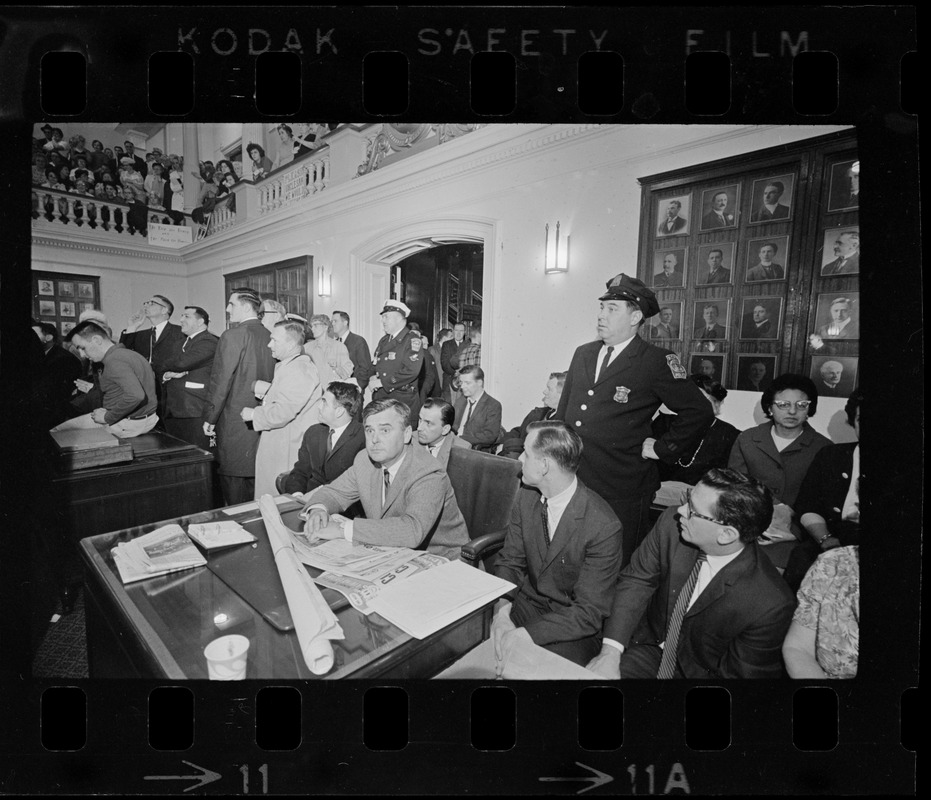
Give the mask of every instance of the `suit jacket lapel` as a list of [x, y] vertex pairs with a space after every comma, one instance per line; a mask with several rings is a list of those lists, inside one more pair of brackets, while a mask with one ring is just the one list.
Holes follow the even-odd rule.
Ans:
[[[576, 530], [584, 518], [586, 503], [581, 491], [581, 487], [577, 487], [575, 492], [568, 504], [552, 537], [552, 542], [547, 549], [541, 529], [540, 539], [545, 550], [544, 561], [541, 574], [551, 565], [576, 534]], [[539, 511], [542, 515], [542, 503]]]
[[[618, 354], [605, 371], [598, 383], [615, 380], [633, 364], [633, 357], [639, 353], [638, 341], [630, 341], [621, 353]], [[635, 339], [639, 338], [635, 333]]]
[[324, 453], [327, 460], [335, 454], [346, 442], [354, 437], [357, 422], [351, 421], [334, 445], [332, 451], [328, 454], [325, 453], [326, 446], [324, 443]]
[[711, 581], [698, 597], [687, 613], [686, 619], [700, 613], [722, 598], [726, 594], [728, 587], [753, 567], [755, 562], [751, 545], [747, 545], [735, 559], [726, 565], [713, 577]]
[[[382, 518], [400, 494], [400, 487], [409, 481], [408, 477], [413, 469], [414, 452], [412, 445], [406, 445], [404, 458], [400, 468], [392, 480], [386, 493], [384, 505], [382, 511]], [[383, 468], [378, 469], [379, 481], [383, 482]], [[381, 491], [379, 487], [379, 496]]]

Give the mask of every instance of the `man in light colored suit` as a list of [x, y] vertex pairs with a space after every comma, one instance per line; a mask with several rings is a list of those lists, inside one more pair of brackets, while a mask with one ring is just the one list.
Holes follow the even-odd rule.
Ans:
[[484, 372], [478, 365], [468, 365], [459, 371], [462, 396], [455, 403], [456, 412], [455, 429], [460, 436], [471, 444], [474, 449], [491, 451], [501, 434], [501, 422], [502, 408], [500, 402], [484, 392]]
[[[255, 500], [266, 494], [277, 495], [275, 483], [278, 474], [288, 469], [295, 462], [306, 429], [319, 421], [319, 408], [317, 402], [323, 394], [317, 369], [310, 357], [303, 352], [304, 329], [302, 324], [285, 320], [276, 323], [271, 333], [268, 347], [277, 362], [271, 384], [263, 394], [261, 407], [244, 407], [241, 412], [242, 421], [251, 422], [254, 430], [261, 432], [255, 463]], [[256, 386], [257, 397], [262, 391], [261, 386]]]
[[521, 637], [582, 666], [599, 653], [601, 628], [612, 607], [622, 554], [621, 524], [608, 503], [577, 480], [576, 475], [582, 452], [582, 439], [562, 420], [532, 422], [529, 426], [521, 459], [523, 484], [512, 512], [506, 539], [493, 569], [496, 575], [515, 584], [515, 589], [499, 604], [492, 629], [497, 654], [506, 649], [508, 638]]
[[352, 377], [356, 379], [360, 389], [364, 392], [370, 379], [374, 373], [374, 368], [368, 344], [364, 338], [349, 330], [350, 318], [347, 312], [341, 311], [334, 311], [332, 315], [332, 330], [335, 337], [346, 346], [353, 365]]
[[450, 404], [439, 398], [428, 398], [421, 407], [419, 413], [420, 423], [417, 430], [417, 445], [430, 453], [445, 470], [448, 464], [450, 452], [453, 447], [471, 448], [470, 443], [462, 439], [451, 431], [455, 416], [455, 411]]
[[[369, 403], [362, 413], [367, 448], [358, 454], [352, 466], [329, 485], [319, 487], [304, 498], [306, 505], [301, 515], [306, 521], [305, 530], [308, 535], [329, 539], [344, 538], [348, 541], [375, 545], [398, 546], [423, 550], [455, 560], [459, 558], [461, 547], [469, 541], [469, 535], [446, 472], [426, 450], [413, 447], [409, 406], [390, 398]], [[365, 515], [343, 523], [330, 519], [331, 514], [344, 511], [356, 501], [361, 501]]]

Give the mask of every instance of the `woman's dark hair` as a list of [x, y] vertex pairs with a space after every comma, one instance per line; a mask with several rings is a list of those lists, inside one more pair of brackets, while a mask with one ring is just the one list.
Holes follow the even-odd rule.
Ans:
[[723, 401], [726, 397], [728, 392], [719, 381], [711, 377], [701, 373], [695, 373], [690, 376], [690, 380], [705, 392], [718, 401]]
[[816, 413], [818, 401], [818, 393], [815, 384], [806, 376], [790, 373], [786, 373], [775, 378], [763, 393], [761, 399], [761, 406], [766, 418], [772, 418], [771, 408], [776, 394], [786, 390], [796, 390], [802, 392], [811, 403], [808, 412], [808, 417], [813, 417]]
[[222, 159], [217, 162], [217, 171], [222, 171], [221, 168], [223, 165], [227, 165], [228, 169], [228, 173], [233, 175], [235, 178], [236, 174], [235, 169], [233, 166], [232, 162], [226, 159]]
[[287, 133], [289, 137], [293, 137], [293, 133], [292, 129], [289, 125], [282, 123], [277, 126], [277, 130], [283, 130]]
[[251, 151], [254, 150], [258, 151], [260, 159], [265, 158], [265, 150], [259, 145], [255, 143], [249, 143], [246, 149], [248, 154], [251, 159]]
[[857, 411], [862, 403], [863, 393], [858, 387], [850, 396], [844, 408], [846, 415], [848, 424], [854, 427]]

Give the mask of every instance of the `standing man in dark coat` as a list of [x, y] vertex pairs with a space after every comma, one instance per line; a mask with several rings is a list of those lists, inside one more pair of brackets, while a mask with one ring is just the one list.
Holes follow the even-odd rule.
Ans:
[[348, 313], [341, 311], [334, 311], [331, 316], [332, 328], [335, 338], [346, 346], [353, 365], [352, 377], [356, 379], [363, 394], [369, 382], [374, 372], [374, 368], [368, 344], [363, 337], [349, 330], [350, 320]]
[[[599, 298], [598, 340], [579, 347], [574, 353], [555, 417], [564, 420], [581, 436], [584, 446], [578, 478], [607, 501], [623, 524], [623, 565], [649, 530], [648, 506], [660, 485], [656, 460], [672, 463], [695, 444], [714, 418], [713, 409], [674, 354], [650, 344], [636, 334], [645, 320], [660, 311], [654, 293], [639, 280], [620, 273], [607, 283], [608, 292]], [[664, 436], [654, 441], [651, 436], [651, 418], [662, 403], [678, 415]]]
[[443, 343], [441, 351], [441, 367], [444, 374], [442, 396], [450, 404], [454, 405], [460, 394], [458, 388], [454, 389], [451, 384], [459, 366], [458, 359], [454, 365], [452, 359], [460, 354], [472, 341], [465, 336], [465, 325], [457, 322], [453, 327], [453, 338]]
[[44, 322], [36, 322], [32, 327], [42, 345], [43, 353], [39, 377], [33, 397], [37, 405], [46, 414], [42, 426], [47, 430], [70, 416], [70, 398], [75, 389], [75, 382], [82, 374], [81, 360], [59, 344], [58, 330], [54, 325]]
[[[121, 334], [119, 343], [143, 356], [152, 366], [155, 375], [159, 417], [163, 422], [166, 418], [165, 395], [162, 381], [165, 370], [164, 363], [165, 358], [176, 350], [186, 338], [179, 326], [169, 321], [174, 309], [172, 302], [163, 295], [152, 295], [151, 299], [144, 302], [142, 310], [131, 315], [125, 328]], [[146, 321], [151, 327], [141, 328]]]
[[186, 306], [180, 317], [182, 333], [187, 337], [163, 362], [164, 372], [162, 376], [163, 390], [166, 396], [166, 408], [165, 429], [167, 433], [204, 449], [209, 449], [209, 440], [203, 430], [204, 413], [207, 400], [207, 388], [218, 343], [218, 337], [207, 330], [210, 315], [202, 308], [197, 306]]
[[247, 288], [233, 289], [226, 309], [232, 326], [220, 336], [208, 385], [203, 428], [204, 434], [209, 437], [216, 434], [219, 464], [218, 471], [224, 501], [228, 505], [251, 501], [254, 494], [255, 464], [260, 434], [242, 420], [241, 412], [244, 407], [254, 408], [260, 404], [254, 393], [254, 383], [258, 380], [272, 382], [275, 363], [268, 346], [270, 335], [257, 316], [263, 302], [254, 290]]
[[[406, 322], [411, 310], [404, 303], [390, 298], [386, 301], [380, 316], [385, 334], [379, 341], [374, 354], [375, 374], [369, 383], [373, 390], [372, 401], [392, 399], [405, 404], [409, 408], [419, 408], [418, 379], [422, 366], [421, 348], [413, 344], [414, 338], [421, 345], [420, 334], [409, 327]], [[411, 419], [411, 425], [416, 428], [418, 419]]]

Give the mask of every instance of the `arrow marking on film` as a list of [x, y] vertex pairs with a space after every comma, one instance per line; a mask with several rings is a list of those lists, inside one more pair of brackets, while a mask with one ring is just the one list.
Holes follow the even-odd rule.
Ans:
[[144, 776], [144, 780], [195, 780], [196, 782], [182, 791], [187, 792], [202, 787], [221, 778], [221, 774], [199, 766], [188, 761], [181, 762], [199, 771], [201, 775]]
[[551, 782], [574, 781], [582, 781], [589, 782], [592, 784], [578, 791], [577, 795], [589, 790], [613, 781], [613, 777], [596, 769], [583, 764], [579, 762], [575, 762], [577, 766], [592, 772], [592, 777], [542, 777], [538, 779], [541, 781]]

